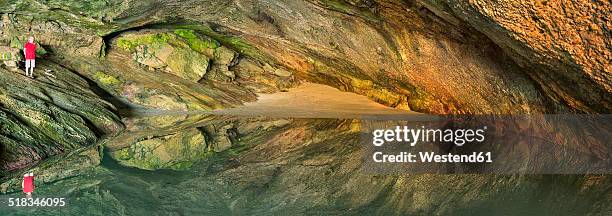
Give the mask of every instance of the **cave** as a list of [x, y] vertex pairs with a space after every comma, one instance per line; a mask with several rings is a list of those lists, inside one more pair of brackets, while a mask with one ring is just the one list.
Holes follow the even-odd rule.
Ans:
[[[610, 1], [567, 1], [369, 0], [98, 0], [11, 0], [0, 2], [0, 84], [0, 214], [101, 215], [427, 215], [609, 215], [612, 211], [612, 123], [612, 95]], [[372, 145], [372, 130], [390, 128], [408, 125], [416, 130], [448, 131], [463, 140], [422, 140], [407, 144], [396, 138], [385, 140], [394, 144]], [[24, 173], [34, 173], [35, 197], [67, 198], [67, 206], [29, 209], [8, 207], [8, 200], [23, 197]], [[408, 152], [437, 152], [445, 162], [413, 165], [406, 162]], [[403, 164], [383, 165], [367, 161], [387, 150], [386, 158], [401, 155]], [[491, 158], [474, 163], [465, 161], [479, 156], [478, 151]], [[35, 54], [33, 77], [28, 77], [26, 68]], [[480, 128], [478, 141], [462, 139]], [[36, 47], [30, 55], [24, 47]]]

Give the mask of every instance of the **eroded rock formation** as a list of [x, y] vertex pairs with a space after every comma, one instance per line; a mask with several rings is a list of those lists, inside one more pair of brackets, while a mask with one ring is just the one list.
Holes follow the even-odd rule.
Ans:
[[32, 80], [23, 75], [23, 71], [8, 71], [4, 69], [0, 69], [0, 129], [0, 139], [2, 146], [0, 153], [0, 171], [4, 174], [8, 171], [15, 171], [37, 163], [38, 161], [84, 148], [94, 144], [103, 136], [114, 134], [123, 130], [123, 125], [115, 112], [115, 106], [101, 99], [92, 89], [96, 88], [94, 83], [89, 83], [84, 79], [56, 64], [40, 62], [38, 70], [50, 70], [50, 75], [42, 75], [36, 80]]
[[[530, 189], [547, 186], [553, 177], [493, 176], [370, 176], [356, 172], [360, 162], [358, 147], [347, 145], [356, 143], [356, 123], [346, 120], [313, 122], [225, 122], [213, 127], [203, 125], [176, 127], [173, 117], [143, 124], [121, 117], [130, 117], [131, 112], [146, 110], [198, 111], [233, 107], [256, 99], [256, 93], [282, 91], [304, 81], [324, 84], [363, 95], [388, 106], [427, 113], [444, 114], [610, 113], [612, 104], [609, 2], [574, 0], [551, 1], [351, 0], [288, 0], [284, 1], [250, 0], [142, 0], [13, 0], [1, 2], [0, 45], [19, 49], [28, 36], [33, 35], [44, 51], [39, 56], [36, 80], [19, 75], [19, 71], [0, 70], [0, 178], [7, 179], [40, 163], [54, 167], [45, 175], [49, 181], [77, 174], [79, 168], [96, 166], [101, 160], [96, 144], [104, 145], [124, 165], [147, 169], [181, 169], [202, 161], [211, 151], [226, 154], [240, 147], [234, 139], [236, 135], [250, 134], [258, 145], [237, 153], [231, 160], [212, 166], [208, 180], [225, 179], [214, 193], [236, 184], [233, 195], [246, 200], [253, 194], [264, 194], [265, 198], [254, 202], [260, 206], [283, 199], [292, 200], [287, 211], [305, 212], [308, 206], [337, 207], [352, 212], [368, 209], [374, 213], [384, 213], [385, 206], [395, 206], [395, 213], [417, 214], [431, 212], [442, 214], [493, 198], [495, 206], [503, 206], [503, 197], [520, 186], [522, 194], [530, 194]], [[577, 213], [608, 211], [610, 177], [606, 176], [569, 176], [555, 186], [572, 186], [575, 202], [594, 202], [592, 210]], [[55, 163], [53, 156], [69, 155], [73, 159]], [[17, 180], [2, 185], [4, 191], [18, 186]], [[249, 206], [248, 202], [227, 198], [223, 200]], [[94, 168], [102, 179], [113, 176]], [[590, 192], [606, 195], [596, 199], [588, 196]], [[537, 198], [555, 197], [556, 193], [545, 193]], [[103, 143], [108, 135], [115, 138], [113, 143]], [[187, 185], [198, 184], [192, 181], [183, 181]], [[487, 191], [494, 186], [500, 191]], [[60, 172], [58, 166], [69, 167]]]
[[[396, 107], [431, 113], [501, 113], [610, 112], [609, 29], [605, 18], [610, 3], [604, 2], [565, 1], [561, 3], [544, 3], [441, 1], [274, 1], [150, 1], [94, 1], [86, 4], [73, 1], [16, 1], [3, 7], [3, 41], [23, 40], [26, 33], [32, 33], [57, 56], [77, 58], [107, 54], [109, 59], [116, 48], [112, 41], [126, 30], [165, 28], [171, 31], [192, 32], [215, 40], [220, 44], [219, 55], [208, 53], [207, 58], [217, 57], [209, 67], [202, 65], [183, 68], [182, 62], [191, 59], [179, 55], [181, 49], [168, 53], [177, 56], [174, 70], [195, 71], [198, 77], [206, 68], [208, 80], [218, 80], [224, 83], [249, 79], [251, 77], [237, 77], [231, 67], [246, 59], [257, 60], [259, 66], [272, 65], [284, 77], [292, 71], [299, 79], [322, 83], [366, 95], [382, 103]], [[212, 93], [204, 93], [214, 99], [195, 98], [189, 99], [179, 91], [171, 95], [148, 95], [155, 98], [174, 98], [177, 103], [186, 103], [184, 107], [172, 105], [168, 108], [205, 109], [236, 105], [239, 101], [224, 101]], [[263, 83], [274, 86], [289, 86], [286, 81], [255, 81], [256, 90]], [[147, 103], [133, 100], [146, 106], [163, 108], [164, 104]], [[234, 51], [238, 57], [220, 53], [227, 48]], [[209, 106], [194, 106], [195, 101], [208, 101]], [[122, 72], [134, 69], [110, 65]], [[155, 61], [146, 63], [161, 67], [167, 65]], [[141, 50], [139, 60], [149, 60]], [[79, 73], [88, 74], [82, 68]], [[247, 97], [239, 100], [253, 100]]]

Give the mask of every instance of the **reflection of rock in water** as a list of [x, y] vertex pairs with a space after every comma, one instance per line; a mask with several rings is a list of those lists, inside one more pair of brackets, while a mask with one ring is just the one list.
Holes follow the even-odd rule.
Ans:
[[[195, 163], [217, 152], [221, 152], [231, 149], [238, 149], [242, 147], [240, 142], [243, 137], [251, 137], [259, 135], [273, 128], [281, 127], [291, 122], [286, 120], [248, 119], [221, 118], [212, 116], [199, 116], [171, 116], [160, 116], [131, 119], [127, 129], [129, 132], [108, 141], [108, 145], [112, 151], [111, 157], [119, 160], [121, 164], [150, 170], [161, 169], [172, 169], [181, 170], [189, 168]], [[156, 125], [145, 125], [152, 122]], [[202, 122], [203, 118], [207, 121]]]
[[[404, 173], [501, 174], [578, 174], [582, 173], [605, 174], [612, 172], [612, 146], [608, 143], [612, 138], [611, 116], [605, 115], [451, 115], [447, 116], [431, 115], [411, 115], [387, 117], [367, 118], [361, 122], [362, 132], [370, 134], [378, 129], [400, 130], [397, 139], [386, 140], [379, 146], [372, 145], [374, 140], [372, 136], [362, 142], [369, 144], [364, 147], [365, 170], [372, 174], [389, 173]], [[393, 156], [402, 153], [416, 155], [416, 163], [376, 163], [372, 157], [375, 153]], [[438, 161], [463, 161], [447, 163], [420, 163], [422, 153], [439, 156]], [[385, 160], [383, 156], [379, 155], [376, 160]], [[478, 129], [481, 134], [481, 140], [478, 139]], [[377, 141], [384, 141], [380, 136]], [[403, 129], [407, 130], [404, 136]]]
[[[70, 197], [72, 207], [59, 210], [76, 212], [75, 208], [90, 209], [92, 213], [99, 212], [119, 211], [128, 214], [155, 214], [166, 215], [178, 211], [188, 214], [378, 214], [453, 214], [487, 215], [493, 212], [507, 214], [561, 214], [580, 215], [588, 213], [595, 214], [609, 210], [611, 179], [607, 175], [589, 176], [566, 175], [562, 176], [538, 175], [527, 176], [406, 174], [400, 175], [373, 175], [364, 173], [361, 169], [363, 151], [359, 143], [360, 122], [356, 120], [310, 119], [238, 119], [229, 117], [175, 116], [173, 127], [163, 126], [170, 130], [179, 129], [185, 133], [197, 133], [193, 129], [215, 125], [216, 128], [235, 128], [239, 136], [228, 150], [201, 157], [181, 153], [176, 160], [187, 160], [193, 162], [192, 166], [181, 171], [164, 170], [150, 171], [120, 166], [107, 156], [102, 167], [93, 168], [76, 177], [62, 180], [41, 189], [40, 195], [60, 193]], [[178, 133], [164, 131], [159, 137], [148, 140], [161, 140], [165, 133], [181, 137]], [[160, 145], [176, 145], [159, 141]], [[75, 187], [74, 191], [64, 191], [68, 188]], [[169, 151], [162, 154], [171, 154], [176, 152]], [[192, 147], [184, 143], [183, 148]], [[144, 118], [135, 121], [145, 122]], [[211, 146], [202, 144], [203, 148]]]
[[129, 147], [112, 153], [112, 155], [115, 159], [120, 160], [123, 165], [138, 167], [144, 169], [159, 169], [163, 168], [182, 169], [190, 167], [192, 162], [200, 158], [205, 157], [207, 153], [205, 138], [199, 130], [194, 128], [189, 130], [178, 132], [177, 133], [163, 136], [158, 136], [145, 140], [134, 143]]

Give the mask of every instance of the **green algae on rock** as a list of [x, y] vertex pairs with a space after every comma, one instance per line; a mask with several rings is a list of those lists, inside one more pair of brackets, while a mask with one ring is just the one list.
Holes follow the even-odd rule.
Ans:
[[5, 46], [0, 46], [0, 60], [9, 70], [16, 69], [18, 68], [19, 64], [19, 62], [21, 62], [23, 58], [19, 49]]
[[28, 167], [42, 160], [95, 144], [100, 137], [122, 131], [123, 127], [111, 104], [101, 99], [91, 90], [91, 86], [84, 80], [76, 75], [52, 63], [40, 61], [37, 68], [41, 70], [53, 70], [57, 78], [42, 77], [32, 80], [23, 76], [0, 68], [0, 80], [3, 84], [0, 88], [0, 138], [3, 144], [0, 160], [2, 165], [0, 169], [3, 175], [8, 171], [12, 171]]
[[98, 82], [104, 85], [118, 85], [122, 83], [120, 80], [113, 76], [107, 74], [102, 71], [101, 71], [94, 73], [94, 76]]
[[168, 135], [140, 141], [133, 144], [129, 147], [112, 153], [111, 155], [119, 161], [122, 165], [141, 168], [149, 170], [164, 169], [170, 169], [181, 170], [190, 168], [192, 164], [204, 158], [210, 154], [207, 148], [205, 136], [198, 129], [194, 128], [193, 129], [181, 131]]
[[[185, 39], [169, 32], [162, 32], [160, 33], [149, 33], [124, 35], [117, 39], [117, 45], [121, 48], [133, 53], [134, 60], [148, 67], [153, 70], [158, 70], [173, 74], [190, 81], [196, 82], [203, 78], [204, 74], [206, 74], [209, 63], [209, 58], [203, 54], [208, 50], [202, 50], [203, 41], [196, 38]], [[194, 47], [199, 50], [191, 48]]]
[[213, 56], [209, 52], [219, 47], [220, 47], [220, 43], [210, 38], [204, 37], [202, 35], [198, 35], [194, 30], [186, 29], [178, 29], [173, 31], [173, 33], [187, 40], [187, 43], [191, 49], [206, 55], [209, 57]]
[[221, 154], [238, 154], [253, 146], [250, 140], [258, 137], [289, 124], [291, 120], [260, 118], [245, 119], [225, 116], [205, 115], [175, 115], [169, 116], [156, 115], [131, 118], [126, 122], [127, 128], [125, 133], [111, 139], [105, 144], [111, 157], [122, 165], [147, 170], [171, 169], [176, 170], [187, 170], [197, 163], [205, 161], [211, 156]]

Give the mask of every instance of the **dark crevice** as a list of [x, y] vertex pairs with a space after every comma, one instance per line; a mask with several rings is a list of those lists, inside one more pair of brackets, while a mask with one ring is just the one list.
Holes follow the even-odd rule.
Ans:
[[210, 150], [212, 149], [212, 148], [211, 144], [215, 141], [214, 138], [214, 133], [210, 131], [208, 127], [199, 127], [197, 128], [204, 137], [205, 143], [206, 144], [205, 147], [206, 148]]

